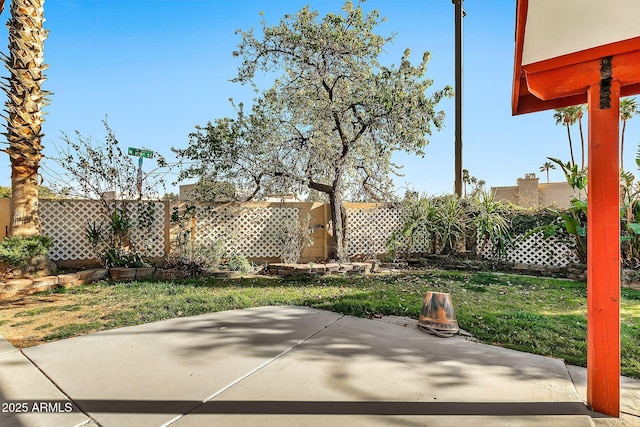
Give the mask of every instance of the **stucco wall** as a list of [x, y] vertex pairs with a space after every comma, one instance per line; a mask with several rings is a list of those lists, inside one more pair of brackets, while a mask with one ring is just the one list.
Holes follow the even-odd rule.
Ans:
[[539, 185], [541, 197], [541, 206], [549, 206], [554, 205], [560, 208], [567, 208], [574, 194], [568, 183], [564, 182], [556, 182], [552, 183], [543, 183]]
[[497, 199], [509, 201], [519, 206], [532, 208], [554, 206], [561, 209], [567, 208], [574, 194], [572, 189], [567, 182], [539, 183], [537, 178], [522, 178], [517, 181], [519, 185], [515, 186], [492, 187], [491, 191]]
[[8, 235], [8, 231], [10, 223], [10, 208], [11, 198], [0, 198], [0, 239], [5, 237]]

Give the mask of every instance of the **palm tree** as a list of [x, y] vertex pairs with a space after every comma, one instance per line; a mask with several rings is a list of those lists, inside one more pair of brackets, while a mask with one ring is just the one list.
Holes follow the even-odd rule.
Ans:
[[9, 31], [9, 56], [2, 56], [10, 75], [8, 82], [2, 86], [8, 97], [6, 103], [7, 125], [5, 134], [8, 144], [7, 152], [11, 160], [12, 216], [9, 234], [25, 236], [37, 235], [40, 231], [40, 223], [38, 213], [38, 171], [43, 149], [41, 128], [44, 121], [42, 109], [48, 104], [46, 96], [50, 93], [41, 89], [41, 85], [45, 81], [44, 70], [48, 67], [43, 61], [44, 42], [49, 32], [43, 28], [44, 16], [44, 0], [12, 0], [10, 8], [11, 15], [7, 24]]
[[625, 98], [620, 101], [620, 118], [623, 123], [621, 135], [620, 169], [624, 170], [623, 164], [624, 150], [624, 137], [626, 128], [626, 124], [627, 120], [631, 119], [633, 115], [639, 114], [639, 107], [635, 97], [633, 98]]
[[549, 183], [549, 171], [553, 169], [554, 170], [556, 169], [554, 164], [548, 161], [547, 161], [539, 168], [540, 172], [546, 172], [547, 183]]
[[585, 161], [585, 147], [583, 130], [582, 123], [582, 119], [587, 106], [584, 105], [580, 105], [575, 107], [577, 108], [576, 112], [576, 116], [578, 123], [580, 137], [581, 147], [581, 169], [584, 169]]
[[464, 196], [466, 196], [466, 186], [471, 183], [470, 179], [470, 175], [468, 170], [467, 169], [463, 169], [463, 172], [462, 181], [464, 185]]
[[584, 114], [584, 105], [575, 105], [554, 110], [554, 117], [557, 125], [562, 125], [566, 126], [569, 144], [571, 161], [571, 165], [575, 165], [575, 161], [572, 141], [570, 129], [571, 126], [578, 122], [579, 126], [581, 141], [581, 147], [582, 151], [581, 156], [581, 168], [584, 168], [584, 141], [581, 120]]

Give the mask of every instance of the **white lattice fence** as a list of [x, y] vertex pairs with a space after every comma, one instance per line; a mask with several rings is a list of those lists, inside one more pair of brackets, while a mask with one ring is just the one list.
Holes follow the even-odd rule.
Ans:
[[[406, 214], [399, 208], [392, 206], [380, 206], [373, 208], [347, 208], [348, 225], [347, 232], [348, 243], [348, 256], [364, 255], [368, 256], [385, 254], [386, 250], [386, 245], [389, 238], [393, 233], [398, 233], [402, 227], [405, 220]], [[426, 252], [428, 247], [427, 242], [414, 242], [414, 251], [418, 253], [421, 252]], [[408, 243], [406, 237], [399, 239], [402, 243]]]
[[[401, 229], [406, 215], [401, 209], [391, 206], [380, 206], [373, 208], [347, 208], [349, 245], [348, 250], [348, 256], [382, 254], [386, 253], [386, 243], [389, 237]], [[553, 266], [565, 266], [579, 261], [573, 251], [573, 245], [555, 237], [545, 239], [542, 233], [537, 233], [524, 240], [519, 236], [515, 237], [516, 244], [508, 250], [504, 260], [516, 263]], [[413, 253], [425, 253], [429, 251], [428, 241], [414, 242]], [[484, 250], [483, 258], [491, 259], [491, 244], [487, 244]], [[401, 243], [408, 243], [406, 238], [400, 238]]]
[[[227, 253], [237, 253], [253, 258], [279, 257], [285, 224], [292, 218], [299, 219], [301, 209], [293, 206], [252, 205], [200, 206], [196, 208], [194, 233], [195, 241], [204, 245], [221, 240]], [[49, 253], [52, 260], [91, 260], [95, 256], [86, 238], [86, 225], [93, 222], [106, 223], [102, 215], [99, 202], [87, 200], [41, 200], [39, 209], [43, 233], [53, 238], [54, 246]], [[347, 255], [380, 255], [386, 253], [386, 243], [391, 234], [400, 230], [406, 216], [400, 208], [389, 205], [373, 207], [347, 206], [349, 247]], [[518, 238], [515, 247], [507, 252], [506, 260], [517, 263], [561, 266], [578, 261], [570, 244], [555, 238], [545, 239], [540, 232], [524, 240]], [[132, 229], [131, 239], [147, 257], [165, 257], [164, 239], [165, 233], [165, 203], [152, 201], [151, 225], [149, 229], [137, 226]], [[414, 253], [428, 253], [428, 242], [414, 242]], [[131, 209], [132, 221], [137, 224], [139, 211], [134, 204]], [[489, 244], [484, 251], [484, 258], [491, 258], [491, 248]], [[317, 242], [322, 239], [316, 236]]]
[[[39, 204], [39, 213], [41, 222], [42, 234], [50, 236], [54, 241], [54, 245], [49, 252], [50, 258], [54, 261], [65, 260], [86, 260], [95, 258], [86, 236], [86, 226], [95, 221], [96, 224], [107, 223], [99, 202], [92, 200], [41, 200]], [[150, 203], [152, 207], [148, 212], [150, 216], [149, 227], [134, 226], [131, 232], [131, 240], [140, 248], [140, 252], [146, 256], [153, 257], [163, 257], [165, 253], [164, 246], [164, 232], [165, 204], [161, 202], [148, 202], [144, 201], [140, 207], [145, 210]], [[142, 211], [136, 205], [132, 203], [130, 213], [132, 222], [137, 225]]]
[[155, 202], [143, 201], [131, 207], [131, 216], [133, 223], [138, 225], [131, 230], [131, 239], [137, 246], [141, 254], [148, 257], [165, 257], [165, 209], [169, 209], [166, 203], [160, 202]]
[[299, 209], [292, 207], [245, 207], [234, 205], [236, 206], [197, 206], [195, 217], [195, 241], [200, 244], [209, 244], [216, 241], [222, 241], [226, 253], [237, 253], [249, 257], [279, 257], [281, 253], [281, 239], [283, 235], [285, 224], [292, 218], [299, 219]]
[[[504, 259], [506, 261], [517, 263], [550, 266], [565, 266], [570, 263], [577, 263], [579, 260], [573, 251], [574, 245], [564, 241], [555, 237], [545, 238], [543, 233], [541, 232], [532, 235], [523, 240], [521, 235], [516, 237], [514, 247], [508, 250]], [[483, 257], [487, 259], [492, 259], [491, 250], [491, 244], [488, 243], [484, 251]]]

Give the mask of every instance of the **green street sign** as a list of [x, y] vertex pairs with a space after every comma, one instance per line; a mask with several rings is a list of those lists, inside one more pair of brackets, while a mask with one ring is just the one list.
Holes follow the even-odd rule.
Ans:
[[153, 158], [154, 154], [155, 153], [151, 150], [144, 150], [142, 149], [129, 147], [128, 150], [128, 154], [134, 156], [142, 158]]

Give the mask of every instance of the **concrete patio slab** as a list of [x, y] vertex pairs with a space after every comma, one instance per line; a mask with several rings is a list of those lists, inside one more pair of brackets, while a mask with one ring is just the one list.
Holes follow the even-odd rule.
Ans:
[[584, 404], [581, 368], [567, 367], [559, 360], [499, 348], [457, 338], [440, 339], [420, 331], [410, 319], [394, 318], [368, 320], [305, 307], [263, 307], [175, 319], [83, 336], [17, 351], [0, 338], [0, 402], [74, 402], [74, 412], [50, 414], [0, 414], [0, 424], [19, 427], [44, 426], [212, 426], [258, 425], [263, 426], [449, 426], [472, 425], [503, 426], [615, 427], [639, 425], [640, 382], [623, 379], [621, 419], [605, 418], [590, 412]]
[[255, 374], [225, 391], [172, 425], [180, 426], [273, 425], [326, 425], [328, 416], [332, 425], [502, 425], [547, 425], [592, 426], [590, 413], [577, 395], [562, 361], [460, 340], [443, 340], [410, 328], [346, 316]]
[[[621, 392], [620, 394], [621, 402], [620, 406], [621, 416], [619, 420], [608, 418], [601, 418], [593, 420], [597, 426], [617, 426], [632, 427], [640, 425], [640, 380], [625, 377], [621, 377]], [[568, 366], [568, 371], [580, 397], [586, 402], [587, 371], [585, 367]]]
[[193, 409], [214, 393], [241, 379], [337, 320], [341, 315], [329, 312], [295, 307], [266, 307], [255, 309], [230, 311], [178, 319], [103, 332], [25, 349], [24, 353], [74, 400], [83, 411], [91, 415], [101, 426], [138, 426], [161, 425]]
[[[16, 350], [0, 354], [0, 425], [4, 427], [20, 427], [24, 426], [43, 427], [65, 427], [83, 425], [90, 425], [91, 420], [86, 416], [39, 370], [20, 352]], [[3, 348], [7, 348], [8, 342], [1, 338]]]
[[0, 355], [11, 352], [17, 351], [17, 349], [7, 341], [7, 340], [0, 336]]

